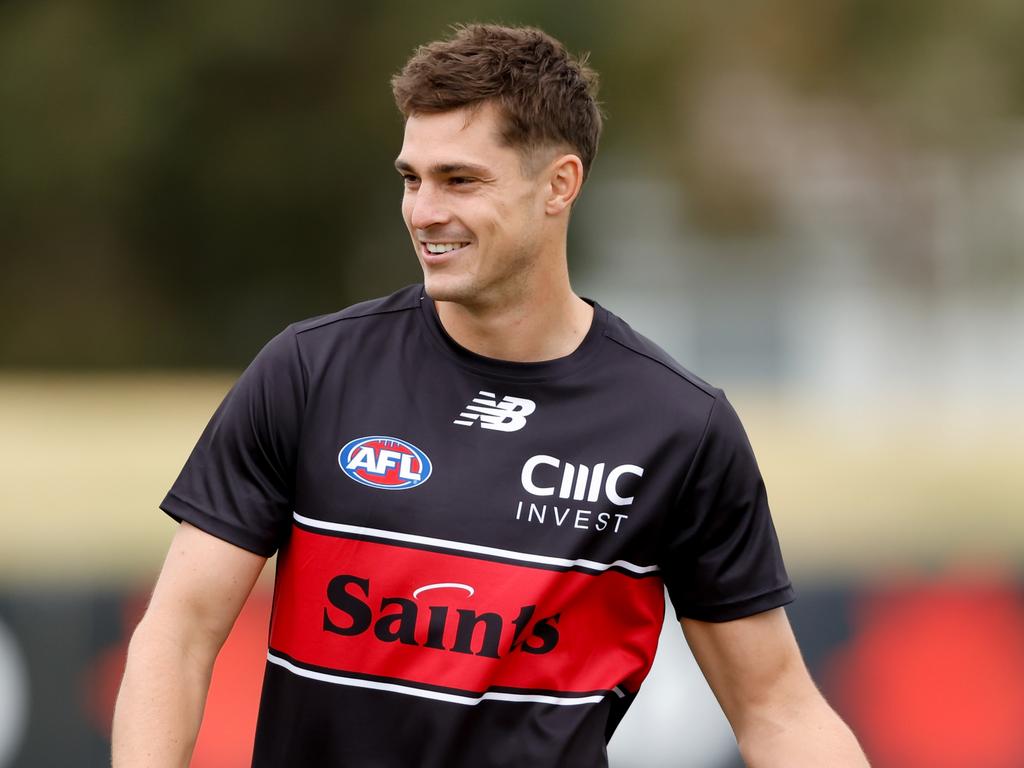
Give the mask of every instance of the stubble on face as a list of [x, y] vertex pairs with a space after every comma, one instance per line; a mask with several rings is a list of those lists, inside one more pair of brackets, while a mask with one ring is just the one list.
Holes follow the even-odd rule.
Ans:
[[469, 309], [483, 309], [522, 302], [528, 298], [539, 258], [538, 249], [534, 242], [526, 241], [508, 249], [491, 248], [478, 259], [473, 268], [448, 273], [444, 270], [434, 270], [424, 267], [424, 282], [427, 295], [436, 301], [445, 301], [459, 304]]

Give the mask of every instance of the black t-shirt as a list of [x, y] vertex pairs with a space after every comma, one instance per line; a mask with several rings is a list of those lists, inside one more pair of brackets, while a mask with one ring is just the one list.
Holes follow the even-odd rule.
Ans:
[[592, 326], [579, 347], [567, 357], [540, 363], [501, 362], [471, 353], [448, 337], [421, 286], [288, 327], [260, 352], [216, 412], [161, 507], [170, 515], [263, 556], [279, 552], [267, 663], [253, 765], [354, 767], [606, 766], [605, 745], [651, 667], [664, 614], [664, 586], [679, 617], [722, 622], [770, 609], [792, 600], [760, 473], [738, 418], [721, 392], [692, 375], [620, 319], [596, 304]]

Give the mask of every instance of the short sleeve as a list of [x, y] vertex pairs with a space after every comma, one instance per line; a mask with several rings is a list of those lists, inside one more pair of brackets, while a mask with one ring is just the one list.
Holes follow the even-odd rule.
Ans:
[[660, 565], [677, 616], [706, 621], [726, 621], [757, 613], [792, 602], [793, 592], [784, 565], [776, 532], [771, 518], [765, 487], [749, 442], [738, 417], [724, 395], [719, 393], [712, 407], [701, 441], [683, 482], [676, 506], [669, 514]]
[[267, 557], [276, 551], [290, 527], [294, 493], [295, 464], [305, 397], [304, 377], [294, 330], [290, 327], [269, 342], [240, 377], [216, 411], [160, 507], [174, 519], [187, 522], [230, 543]]

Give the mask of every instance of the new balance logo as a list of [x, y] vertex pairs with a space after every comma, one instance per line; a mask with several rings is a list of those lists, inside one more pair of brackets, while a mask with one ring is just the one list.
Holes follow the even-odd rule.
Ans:
[[536, 410], [536, 403], [529, 399], [507, 396], [497, 401], [495, 393], [480, 391], [466, 407], [453, 424], [470, 427], [478, 422], [482, 428], [507, 432], [518, 431], [525, 426], [527, 417]]

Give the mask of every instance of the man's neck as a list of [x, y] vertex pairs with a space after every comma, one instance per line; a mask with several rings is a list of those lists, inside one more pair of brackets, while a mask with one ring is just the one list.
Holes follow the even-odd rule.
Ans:
[[482, 308], [442, 301], [435, 302], [439, 318], [445, 330], [458, 344], [475, 353], [495, 359], [518, 362], [537, 362], [556, 359], [569, 355], [579, 346], [589, 330], [593, 319], [593, 307], [574, 294], [567, 286], [549, 297], [537, 297], [529, 302], [522, 301]]

